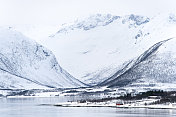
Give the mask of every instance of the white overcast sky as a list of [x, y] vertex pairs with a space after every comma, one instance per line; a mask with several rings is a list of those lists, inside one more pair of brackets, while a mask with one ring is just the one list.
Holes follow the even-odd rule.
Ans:
[[67, 22], [73, 21], [77, 18], [84, 16], [87, 16], [91, 14], [100, 13], [110, 13], [116, 15], [124, 15], [133, 13], [136, 14], [142, 15], [146, 15], [150, 16], [161, 12], [174, 11], [176, 11], [176, 0], [0, 0], [0, 25], [19, 24], [59, 24]]

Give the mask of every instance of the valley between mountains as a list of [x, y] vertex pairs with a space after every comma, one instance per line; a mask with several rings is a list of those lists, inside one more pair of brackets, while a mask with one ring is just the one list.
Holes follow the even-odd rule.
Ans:
[[[0, 89], [39, 89], [62, 88], [70, 88], [91, 87], [98, 88], [96, 87], [107, 88], [123, 88], [136, 89], [140, 88], [149, 89], [153, 89], [174, 90], [176, 87], [176, 41], [176, 15], [172, 13], [164, 14], [158, 14], [152, 17], [138, 15], [132, 14], [124, 16], [113, 15], [111, 14], [98, 14], [92, 15], [84, 19], [80, 19], [68, 24], [65, 24], [61, 26], [47, 26], [43, 28], [33, 26], [32, 28], [21, 26], [11, 25], [13, 26], [2, 26], [0, 29]], [[36, 37], [39, 38], [35, 41]]]

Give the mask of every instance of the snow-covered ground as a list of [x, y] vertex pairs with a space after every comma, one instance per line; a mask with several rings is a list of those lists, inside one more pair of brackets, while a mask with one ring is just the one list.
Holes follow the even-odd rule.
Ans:
[[158, 109], [176, 109], [176, 105], [175, 103], [161, 104], [150, 104], [157, 101], [160, 99], [141, 99], [143, 100], [138, 100], [128, 101], [128, 103], [124, 104], [123, 103], [119, 105], [118, 104], [119, 101], [120, 101], [124, 102], [122, 100], [117, 100], [102, 102], [65, 102], [53, 104], [53, 106], [69, 107], [109, 107], [124, 108], [143, 108]]

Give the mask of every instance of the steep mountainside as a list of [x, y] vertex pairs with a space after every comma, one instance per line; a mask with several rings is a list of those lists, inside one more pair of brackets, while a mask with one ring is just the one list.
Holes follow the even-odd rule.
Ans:
[[61, 68], [52, 52], [21, 34], [11, 29], [8, 29], [0, 28], [0, 88], [26, 88], [30, 89], [37, 88], [50, 88], [54, 87], [59, 88], [74, 87], [78, 87], [83, 86], [85, 85], [73, 77], [63, 69]]
[[99, 86], [118, 87], [130, 86], [131, 87], [145, 87], [149, 88], [154, 87], [159, 87], [164, 86], [163, 88], [169, 87], [176, 88], [176, 62], [176, 50], [175, 46], [176, 42], [176, 38], [172, 38], [172, 39], [165, 40], [157, 43], [151, 47], [137, 58], [124, 65], [123, 69], [122, 69], [118, 71], [111, 77], [103, 82], [99, 84]]
[[165, 39], [174, 37], [176, 34], [176, 16], [173, 14], [159, 14], [155, 16], [150, 18], [133, 14], [125, 16], [115, 16], [108, 14], [106, 15], [98, 14], [89, 17], [83, 20], [74, 22], [74, 23], [69, 25], [65, 25], [59, 29], [56, 33], [52, 35], [47, 39], [43, 41], [43, 44], [53, 51], [53, 52], [59, 60], [62, 66], [70, 73], [75, 77], [82, 81], [86, 83], [92, 84], [97, 84], [107, 79], [124, 67], [123, 63], [127, 63], [140, 55], [153, 45], [156, 43]]

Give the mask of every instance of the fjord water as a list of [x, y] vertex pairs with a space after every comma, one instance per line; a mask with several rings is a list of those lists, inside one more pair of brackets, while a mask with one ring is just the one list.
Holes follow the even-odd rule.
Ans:
[[0, 117], [172, 117], [176, 116], [176, 110], [166, 109], [148, 109], [140, 108], [142, 109], [128, 108], [119, 108], [101, 107], [58, 107], [47, 105], [40, 105], [43, 104], [54, 104], [60, 102], [64, 102], [68, 100], [75, 100], [75, 98], [73, 97], [58, 97], [56, 98], [4, 98], [0, 99]]

